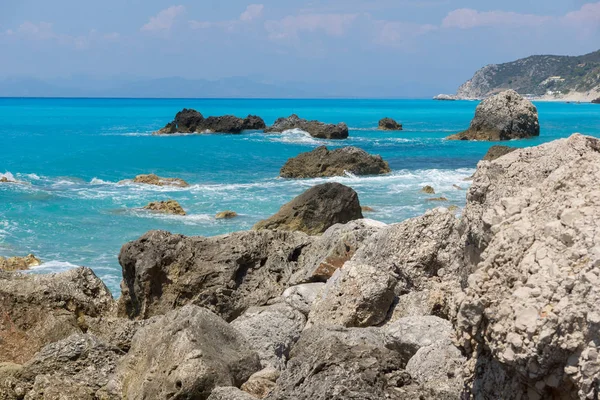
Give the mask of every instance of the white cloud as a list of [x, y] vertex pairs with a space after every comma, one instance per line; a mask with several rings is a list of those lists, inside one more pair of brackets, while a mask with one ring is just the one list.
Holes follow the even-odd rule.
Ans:
[[43, 40], [46, 39], [51, 39], [56, 37], [56, 35], [53, 31], [53, 27], [51, 23], [45, 22], [34, 23], [30, 21], [24, 21], [18, 28], [17, 32], [21, 34], [25, 35], [31, 38]]
[[262, 16], [263, 8], [264, 10], [264, 5], [262, 4], [250, 4], [246, 9], [239, 17], [240, 21], [251, 21], [258, 18]]
[[575, 11], [567, 13], [563, 18], [565, 22], [569, 23], [578, 24], [582, 23], [588, 25], [588, 24], [592, 27], [600, 28], [600, 2], [595, 3], [589, 3], [582, 6], [580, 10]]
[[343, 36], [359, 15], [357, 14], [302, 14], [295, 16], [287, 16], [279, 20], [271, 20], [265, 22], [265, 28], [268, 32], [269, 38], [275, 40], [279, 39], [296, 38], [302, 32], [307, 32], [312, 33], [321, 31], [330, 36]]
[[149, 22], [142, 26], [141, 31], [166, 31], [170, 30], [176, 19], [180, 15], [185, 12], [185, 7], [181, 5], [176, 6], [172, 6], [159, 12], [157, 15], [150, 18]]
[[552, 19], [551, 17], [528, 14], [520, 14], [515, 12], [493, 11], [482, 12], [477, 10], [464, 8], [455, 10], [449, 13], [442, 22], [442, 27], [447, 28], [454, 28], [467, 29], [479, 27], [490, 26], [539, 26]]
[[427, 24], [421, 25], [412, 23], [389, 21], [374, 21], [375, 31], [376, 31], [375, 40], [376, 43], [383, 45], [398, 47], [408, 44], [412, 39], [438, 29], [438, 26]]

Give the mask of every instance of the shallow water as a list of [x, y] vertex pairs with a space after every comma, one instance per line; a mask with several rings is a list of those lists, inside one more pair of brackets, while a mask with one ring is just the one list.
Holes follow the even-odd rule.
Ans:
[[[467, 128], [477, 103], [468, 101], [440, 102], [425, 100], [242, 100], [130, 99], [0, 99], [0, 173], [11, 174], [26, 185], [0, 184], [0, 255], [9, 256], [34, 253], [45, 262], [36, 272], [61, 271], [80, 264], [92, 267], [114, 293], [118, 295], [121, 272], [117, 259], [121, 245], [154, 228], [189, 235], [215, 235], [249, 228], [256, 222], [276, 212], [280, 206], [312, 185], [326, 181], [337, 181], [353, 187], [359, 194], [361, 203], [377, 210], [365, 216], [390, 223], [402, 221], [442, 204], [424, 201], [430, 196], [418, 192], [423, 185], [431, 185], [452, 204], [465, 205], [465, 192], [452, 186], [469, 187], [464, 178], [472, 174], [478, 161], [493, 143], [445, 141], [443, 137]], [[269, 125], [278, 117], [296, 113], [302, 117], [330, 122], [346, 122], [351, 128], [349, 139], [344, 141], [315, 140], [301, 131], [267, 135], [261, 132], [247, 132], [240, 135], [185, 135], [170, 137], [151, 137], [151, 132], [162, 127], [183, 107], [199, 109], [204, 115], [234, 114], [243, 117], [249, 114], [261, 115]], [[388, 176], [358, 178], [351, 176], [329, 179], [289, 180], [277, 178], [279, 170], [288, 158], [321, 145], [333, 147], [353, 145], [383, 156], [394, 171]], [[600, 106], [588, 104], [538, 103], [542, 132], [539, 138], [509, 142], [510, 146], [532, 146], [579, 132], [600, 137]], [[144, 187], [137, 185], [117, 185], [119, 181], [150, 172], [166, 177], [181, 177], [192, 185], [188, 188]], [[139, 210], [149, 201], [177, 199], [190, 215], [184, 217], [159, 215]], [[388, 116], [403, 122], [404, 132], [380, 132], [375, 129], [379, 119]], [[240, 217], [230, 220], [214, 220], [214, 214], [227, 209], [237, 211]]]

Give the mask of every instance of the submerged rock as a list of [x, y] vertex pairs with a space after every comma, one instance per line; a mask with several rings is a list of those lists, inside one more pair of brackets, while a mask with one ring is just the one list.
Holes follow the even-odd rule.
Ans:
[[424, 186], [421, 190], [421, 192], [428, 194], [435, 194], [435, 190], [432, 186], [426, 185], [428, 186]]
[[348, 136], [348, 128], [345, 123], [333, 124], [327, 124], [317, 121], [310, 121], [299, 118], [295, 113], [289, 117], [277, 119], [273, 125], [264, 129], [265, 133], [279, 133], [293, 129], [299, 129], [308, 133], [313, 137], [323, 139], [346, 139]]
[[495, 145], [490, 147], [485, 155], [482, 160], [487, 161], [492, 161], [498, 158], [517, 150], [517, 148], [505, 146], [497, 145]]
[[286, 204], [273, 216], [256, 224], [252, 229], [259, 230], [267, 229], [276, 230], [301, 231], [312, 235], [322, 233], [334, 224], [341, 223], [346, 223], [353, 220], [363, 218], [357, 193], [353, 189], [338, 183], [326, 183], [312, 187]]
[[398, 131], [402, 130], [402, 124], [401, 124], [390, 118], [384, 118], [379, 121], [378, 125], [378, 129], [380, 130], [389, 131]]
[[[142, 175], [139, 175], [134, 178], [132, 182], [139, 184], [145, 184], [159, 186], [170, 186], [183, 187], [187, 187], [190, 185], [185, 181], [178, 178], [166, 178], [160, 177], [154, 174], [146, 174]], [[118, 183], [125, 183], [128, 181], [122, 181]]]
[[250, 115], [244, 119], [232, 115], [218, 116], [210, 116], [206, 118], [196, 110], [190, 109], [184, 109], [177, 113], [174, 120], [155, 133], [156, 135], [180, 133], [233, 133], [235, 134], [240, 133], [244, 130], [256, 130], [265, 128], [265, 124], [261, 117]]
[[222, 212], [220, 212], [216, 214], [215, 218], [218, 219], [229, 219], [237, 217], [238, 215], [236, 212], [228, 210]]
[[4, 257], [0, 257], [0, 270], [11, 271], [26, 270], [32, 267], [41, 265], [41, 260], [36, 257], [32, 254], [30, 254], [24, 257], [10, 257], [6, 258]]
[[383, 160], [380, 155], [371, 155], [361, 149], [354, 147], [345, 147], [329, 151], [325, 146], [321, 146], [311, 151], [303, 153], [293, 158], [290, 158], [282, 168], [280, 172], [280, 176], [286, 178], [308, 178], [338, 176], [343, 176], [347, 173], [351, 173], [357, 175], [376, 175], [389, 173], [390, 169], [388, 163]]
[[477, 107], [475, 115], [468, 130], [448, 137], [449, 140], [475, 140], [494, 141], [529, 138], [527, 137], [539, 136], [540, 129], [537, 109], [532, 103], [521, 96], [513, 90], [507, 90], [483, 100]]
[[186, 213], [179, 203], [174, 200], [169, 200], [165, 201], [151, 202], [143, 208], [147, 210], [168, 214], [179, 215], [186, 215]]

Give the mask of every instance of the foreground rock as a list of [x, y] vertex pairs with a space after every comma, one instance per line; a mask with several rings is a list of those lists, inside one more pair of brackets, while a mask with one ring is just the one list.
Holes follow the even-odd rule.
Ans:
[[505, 146], [497, 145], [493, 145], [495, 146], [491, 146], [482, 160], [487, 161], [492, 161], [498, 158], [517, 150], [517, 148]]
[[[160, 177], [154, 174], [147, 174], [143, 175], [139, 175], [134, 178], [132, 182], [139, 184], [144, 184], [158, 186], [165, 186], [188, 187], [189, 185], [187, 182], [181, 179], [177, 178], [166, 178]], [[128, 181], [123, 181], [119, 183], [125, 183]]]
[[137, 399], [150, 398], [189, 398], [206, 399], [216, 386], [241, 386], [252, 374], [260, 369], [258, 356], [236, 330], [216, 315], [200, 307], [188, 305], [161, 317], [158, 317], [137, 332], [133, 339], [131, 348], [127, 354], [119, 363], [114, 374], [105, 388], [105, 392], [117, 398]]
[[286, 178], [307, 178], [341, 176], [345, 176], [348, 172], [357, 175], [376, 175], [389, 173], [390, 169], [388, 163], [383, 160], [379, 155], [371, 155], [361, 149], [354, 147], [345, 147], [329, 151], [325, 146], [321, 146], [309, 152], [303, 153], [293, 158], [290, 158], [282, 168], [280, 172], [280, 176]]
[[3, 257], [0, 257], [0, 270], [9, 271], [27, 270], [32, 267], [41, 265], [41, 260], [36, 257], [32, 254], [30, 254], [24, 257], [11, 257], [7, 258]]
[[273, 216], [256, 224], [253, 229], [258, 230], [266, 229], [275, 230], [301, 231], [311, 235], [323, 233], [331, 226], [338, 223], [346, 223], [363, 217], [357, 193], [353, 189], [338, 183], [326, 183], [312, 187], [286, 204]]
[[195, 110], [191, 109], [184, 109], [176, 114], [174, 121], [170, 122], [163, 128], [154, 134], [159, 135], [182, 133], [240, 133], [244, 130], [255, 130], [264, 129], [266, 125], [260, 117], [250, 115], [244, 119], [230, 115], [214, 117], [213, 116], [205, 118], [202, 114]]
[[183, 215], [181, 216], [187, 215], [185, 211], [177, 201], [173, 200], [169, 200], [165, 201], [151, 202], [143, 208], [147, 210], [168, 214], [177, 215]]
[[24, 363], [45, 345], [65, 338], [74, 333], [81, 333], [87, 329], [86, 319], [100, 316], [110, 311], [114, 305], [113, 297], [100, 279], [89, 268], [80, 268], [59, 274], [29, 275], [0, 271], [0, 343], [0, 362]]
[[323, 139], [346, 139], [348, 136], [348, 128], [345, 123], [333, 124], [327, 124], [317, 121], [310, 121], [299, 118], [295, 113], [289, 117], [277, 119], [273, 125], [264, 129], [265, 133], [280, 133], [288, 130], [299, 129], [308, 133], [313, 137]]
[[389, 131], [398, 131], [402, 130], [402, 124], [401, 124], [390, 118], [384, 118], [379, 121], [378, 125], [378, 129], [380, 130]]
[[473, 140], [494, 141], [529, 138], [530, 137], [539, 136], [540, 129], [537, 109], [532, 103], [521, 96], [516, 92], [512, 90], [507, 90], [483, 100], [477, 107], [474, 117], [468, 130], [448, 137], [449, 140]]

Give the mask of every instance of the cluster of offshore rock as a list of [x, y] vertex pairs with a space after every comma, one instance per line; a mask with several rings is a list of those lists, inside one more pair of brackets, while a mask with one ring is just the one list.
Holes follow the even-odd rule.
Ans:
[[600, 293], [600, 139], [576, 135], [539, 146], [514, 150], [493, 160], [480, 161], [460, 219], [443, 207], [391, 226], [363, 218], [356, 192], [340, 184], [328, 183], [309, 190], [252, 230], [214, 237], [188, 237], [155, 230], [123, 246], [119, 259], [123, 272], [120, 298], [116, 300], [88, 267], [50, 276], [0, 272], [0, 399], [245, 399], [289, 400], [294, 399], [596, 399], [599, 389]]

